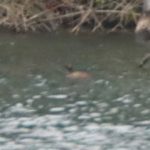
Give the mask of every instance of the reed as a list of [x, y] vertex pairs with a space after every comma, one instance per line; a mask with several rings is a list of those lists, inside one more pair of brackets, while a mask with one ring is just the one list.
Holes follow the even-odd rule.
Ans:
[[110, 31], [123, 30], [127, 29], [128, 27], [131, 28], [131, 25], [135, 25], [139, 17], [141, 12], [141, 8], [142, 0], [0, 0], [0, 26], [6, 27], [14, 30], [18, 32], [26, 31], [35, 31], [40, 30], [51, 31], [56, 29], [61, 26], [70, 27], [72, 32], [77, 32], [82, 28], [80, 27], [86, 26], [90, 27], [91, 31], [95, 31], [98, 29]]

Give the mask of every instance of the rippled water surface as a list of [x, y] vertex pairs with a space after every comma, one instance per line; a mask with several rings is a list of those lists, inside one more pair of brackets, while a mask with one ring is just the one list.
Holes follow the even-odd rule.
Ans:
[[[39, 34], [41, 33], [31, 34], [21, 34], [1, 33], [0, 38], [0, 149], [3, 150], [146, 150], [150, 149], [150, 66], [148, 63], [144, 69], [137, 68], [137, 65], [142, 56], [149, 50], [136, 42], [135, 37], [131, 34], [92, 34], [82, 33], [76, 36], [68, 33], [60, 32], [61, 33]], [[65, 64], [72, 64], [77, 70], [87, 70], [92, 74], [92, 78], [88, 80], [70, 80], [66, 78], [66, 71], [64, 67]]]

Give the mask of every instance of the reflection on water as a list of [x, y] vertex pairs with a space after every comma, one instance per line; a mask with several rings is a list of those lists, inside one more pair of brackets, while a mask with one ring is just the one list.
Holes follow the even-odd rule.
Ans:
[[[140, 59], [147, 50], [134, 41], [134, 36], [131, 34], [125, 34], [121, 35], [115, 34], [106, 35], [92, 34], [88, 34], [84, 33], [79, 36], [71, 35], [63, 32], [49, 35], [33, 34], [35, 35], [13, 35], [5, 33], [1, 33], [0, 42], [0, 109], [0, 149], [5, 150], [25, 150], [29, 149], [36, 150], [72, 150], [76, 149], [81, 150], [109, 150], [139, 150], [148, 150], [150, 146], [149, 140], [150, 136], [149, 128], [150, 122], [150, 79], [149, 63], [144, 69], [138, 69], [137, 64]], [[66, 71], [63, 65], [72, 63], [77, 69], [86, 70], [92, 74], [92, 78], [88, 80], [69, 80], [65, 78]]]

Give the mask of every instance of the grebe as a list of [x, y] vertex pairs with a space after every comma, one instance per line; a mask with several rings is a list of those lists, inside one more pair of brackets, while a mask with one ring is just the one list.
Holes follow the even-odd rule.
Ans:
[[89, 72], [83, 71], [76, 71], [74, 70], [72, 65], [70, 64], [66, 65], [65, 66], [65, 67], [68, 72], [66, 75], [67, 78], [72, 79], [80, 80], [81, 78], [81, 80], [90, 79], [91, 78], [91, 74]]

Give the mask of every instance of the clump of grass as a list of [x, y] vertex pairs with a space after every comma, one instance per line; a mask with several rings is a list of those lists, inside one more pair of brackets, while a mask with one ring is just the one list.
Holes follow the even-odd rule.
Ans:
[[6, 27], [13, 29], [17, 31], [30, 31], [43, 30], [50, 31], [58, 28], [59, 26], [64, 25], [71, 27], [71, 32], [78, 32], [82, 26], [88, 26], [92, 28], [92, 31], [96, 31], [97, 29], [115, 31], [119, 29], [125, 29], [131, 24], [135, 24], [140, 14], [140, 8], [142, 1], [140, 0], [83, 0], [1, 0], [0, 5], [0, 25]]

